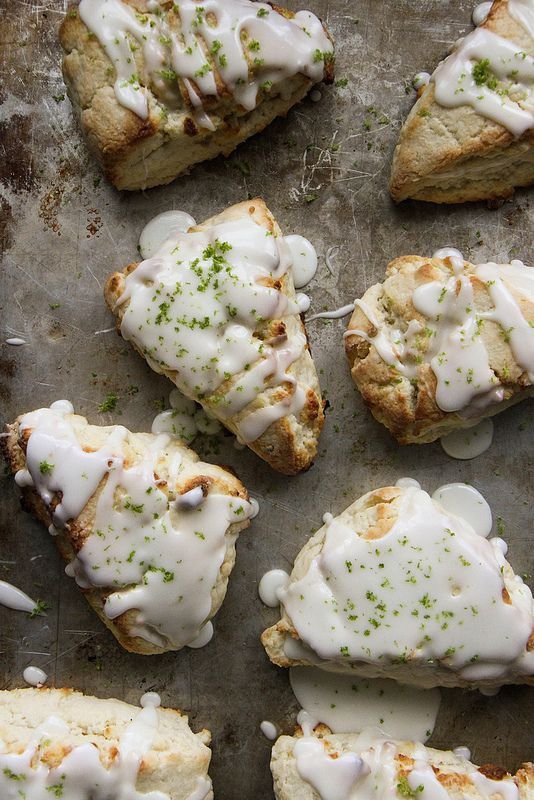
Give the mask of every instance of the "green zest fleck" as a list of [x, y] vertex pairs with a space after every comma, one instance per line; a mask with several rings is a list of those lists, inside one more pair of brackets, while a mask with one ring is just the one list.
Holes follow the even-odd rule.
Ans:
[[489, 59], [486, 58], [478, 61], [474, 64], [472, 72], [473, 78], [477, 86], [481, 86], [485, 85], [489, 90], [495, 90], [498, 84], [498, 80], [491, 68]]
[[40, 462], [39, 467], [40, 474], [47, 475], [51, 474], [54, 468], [54, 465], [44, 460]]
[[100, 413], [111, 412], [115, 410], [119, 399], [117, 395], [113, 393], [109, 393], [103, 402], [98, 406], [98, 410]]
[[263, 18], [268, 16], [269, 15], [269, 11], [265, 8], [260, 8], [257, 13], [257, 17]]
[[37, 616], [43, 615], [45, 611], [49, 608], [49, 604], [39, 598], [29, 615], [31, 619]]
[[139, 504], [137, 505], [132, 503], [131, 500], [127, 500], [124, 504], [124, 508], [128, 510], [130, 510], [135, 513], [142, 513], [144, 506], [144, 504]]
[[26, 776], [23, 774], [19, 774], [15, 773], [7, 767], [6, 766], [3, 770], [3, 774], [8, 778], [11, 780], [18, 781], [22, 781], [26, 779]]
[[410, 785], [407, 776], [402, 776], [397, 784], [397, 791], [401, 796], [406, 797], [415, 798], [419, 792], [420, 793], [424, 791], [424, 787], [421, 783], [415, 790]]
[[158, 74], [166, 80], [172, 81], [176, 81], [177, 79], [177, 74], [173, 69], [169, 68], [166, 68], [159, 70]]

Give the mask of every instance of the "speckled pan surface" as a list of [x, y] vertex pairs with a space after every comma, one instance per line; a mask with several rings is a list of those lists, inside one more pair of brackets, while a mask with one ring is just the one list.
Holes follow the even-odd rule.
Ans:
[[[172, 386], [151, 371], [115, 331], [101, 294], [106, 275], [135, 259], [138, 235], [144, 223], [160, 211], [181, 207], [199, 220], [249, 196], [263, 196], [285, 232], [306, 235], [317, 245], [321, 267], [309, 288], [313, 312], [345, 305], [382, 277], [388, 260], [406, 253], [429, 254], [439, 246], [454, 244], [473, 262], [519, 258], [531, 264], [534, 213], [527, 190], [492, 212], [482, 204], [446, 207], [408, 203], [394, 209], [387, 192], [390, 162], [400, 125], [415, 97], [409, 82], [416, 71], [433, 69], [450, 44], [470, 27], [471, 0], [310, 0], [306, 5], [325, 18], [338, 43], [337, 87], [322, 89], [320, 102], [306, 101], [229, 157], [196, 168], [189, 176], [161, 189], [123, 197], [106, 185], [79, 135], [61, 80], [56, 32], [63, 12], [63, 0], [22, 3], [0, 0], [5, 60], [0, 108], [2, 241], [4, 251], [1, 275], [0, 398], [5, 420], [66, 395], [92, 423], [121, 423], [145, 431]], [[270, 744], [258, 730], [261, 720], [270, 719], [291, 733], [296, 709], [286, 672], [269, 665], [258, 635], [277, 617], [257, 600], [257, 581], [272, 566], [288, 568], [326, 510], [336, 514], [362, 493], [410, 474], [429, 490], [456, 479], [471, 482], [488, 498], [510, 544], [509, 559], [520, 574], [534, 575], [532, 500], [534, 492], [532, 401], [524, 403], [498, 416], [493, 448], [473, 462], [452, 461], [437, 444], [402, 448], [372, 419], [352, 385], [341, 341], [345, 321], [317, 321], [309, 325], [310, 340], [330, 407], [315, 467], [293, 480], [274, 474], [250, 452], [234, 450], [231, 437], [201, 438], [194, 445], [202, 457], [232, 465], [263, 507], [250, 535], [243, 535], [226, 601], [216, 620], [214, 640], [204, 649], [148, 658], [122, 653], [66, 575], [47, 532], [19, 509], [18, 494], [10, 478], [2, 478], [0, 576], [50, 604], [47, 617], [35, 619], [0, 608], [0, 687], [23, 686], [22, 671], [30, 663], [44, 668], [53, 684], [135, 702], [146, 689], [160, 690], [164, 704], [187, 711], [195, 731], [207, 726], [213, 731], [213, 775], [217, 800], [247, 797], [268, 800], [272, 795], [269, 767]], [[534, 689], [510, 686], [494, 698], [447, 690], [431, 746], [447, 748], [466, 743], [477, 763], [493, 761], [514, 770], [521, 760], [533, 759]], [[97, 408], [110, 392], [120, 397], [114, 412], [100, 414]], [[27, 341], [18, 348], [3, 343], [11, 336]]]

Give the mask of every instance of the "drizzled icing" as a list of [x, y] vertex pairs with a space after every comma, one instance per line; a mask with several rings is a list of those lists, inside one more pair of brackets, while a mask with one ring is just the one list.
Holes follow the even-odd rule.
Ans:
[[[467, 269], [459, 252], [448, 248], [436, 253], [435, 257], [444, 259], [450, 274], [443, 279], [422, 283], [411, 293], [414, 309], [425, 317], [424, 323], [413, 318], [402, 332], [397, 325], [381, 322], [363, 300], [356, 300], [356, 306], [360, 308], [377, 331], [372, 337], [360, 330], [349, 329], [344, 336], [358, 335], [373, 345], [383, 360], [407, 379], [416, 379], [422, 364], [429, 363], [436, 377], [436, 404], [445, 412], [462, 412], [467, 416], [477, 417], [488, 406], [505, 399], [505, 388], [489, 364], [489, 356], [482, 332], [486, 321], [500, 326], [500, 334], [516, 362], [526, 374], [530, 383], [534, 382], [534, 329], [524, 315], [523, 300], [534, 300], [534, 270], [516, 259], [509, 265], [490, 263]], [[474, 288], [477, 283], [483, 283], [493, 306], [489, 311], [476, 307]], [[518, 300], [511, 292], [510, 288], [522, 297]]]
[[[438, 66], [431, 78], [435, 86], [435, 100], [444, 107], [455, 107], [470, 105], [476, 112], [501, 125], [518, 137], [534, 126], [534, 59], [515, 43], [480, 26], [460, 41], [450, 56]], [[508, 5], [509, 13], [534, 36], [534, 3], [530, 0], [512, 0]]]
[[[316, 83], [323, 79], [325, 63], [333, 59], [333, 47], [319, 19], [309, 11], [298, 11], [290, 20], [268, 5], [247, 0], [205, 0], [200, 4], [191, 0], [179, 0], [166, 12], [156, 1], [148, 3], [148, 13], [138, 13], [126, 3], [119, 0], [81, 0], [79, 11], [81, 19], [99, 41], [115, 68], [116, 74], [114, 89], [118, 102], [145, 120], [149, 114], [149, 95], [145, 87], [151, 87], [157, 96], [164, 96], [170, 90], [176, 92], [180, 81], [202, 127], [215, 130], [214, 122], [203, 109], [203, 98], [217, 98], [229, 92], [246, 111], [254, 109], [262, 95], [278, 89], [278, 84], [299, 73]], [[141, 47], [143, 55], [143, 73], [139, 74], [135, 53]]]
[[365, 662], [379, 665], [413, 663], [423, 666], [438, 662], [468, 680], [497, 679], [508, 674], [534, 674], [534, 654], [526, 652], [526, 646], [534, 627], [534, 609], [531, 591], [506, 563], [499, 539], [487, 540], [476, 534], [467, 521], [446, 511], [425, 492], [415, 487], [401, 489], [394, 521], [389, 530], [371, 539], [358, 534], [358, 520], [347, 513], [327, 523], [321, 552], [309, 562], [304, 574], [291, 582], [287, 590], [280, 592], [281, 603], [303, 643], [322, 659], [336, 663], [338, 669], [349, 671], [355, 662]]
[[[506, 800], [519, 800], [519, 790], [511, 775], [506, 775], [502, 780], [494, 780], [486, 777], [458, 750], [452, 756], [428, 749], [422, 744], [392, 740], [367, 733], [348, 737], [328, 736], [322, 738], [314, 737], [306, 724], [303, 725], [304, 737], [293, 740], [293, 755], [300, 778], [310, 784], [322, 800], [355, 800], [359, 798], [395, 800], [401, 796], [420, 796], [425, 800], [447, 800], [449, 793], [437, 777], [440, 771], [452, 776], [456, 773], [466, 797], [469, 793], [466, 782], [470, 782], [480, 796], [486, 800], [498, 796]], [[433, 765], [439, 768], [436, 774]]]
[[64, 800], [105, 800], [112, 797], [122, 800], [170, 800], [170, 795], [161, 791], [140, 792], [136, 790], [137, 775], [143, 758], [150, 750], [158, 730], [159, 717], [158, 702], [146, 704], [125, 728], [117, 747], [118, 752], [108, 769], [102, 764], [97, 747], [89, 741], [73, 747], [56, 766], [51, 767], [41, 758], [55, 738], [66, 739], [70, 733], [69, 725], [58, 715], [50, 716], [36, 730], [34, 736], [21, 754], [0, 753], [0, 792], [3, 800], [41, 800], [45, 797], [60, 797]]
[[382, 679], [360, 679], [352, 675], [345, 675], [309, 666], [290, 668], [291, 687], [299, 703], [310, 718], [326, 725], [334, 733], [353, 733], [372, 730], [394, 738], [426, 741], [433, 732], [440, 703], [440, 692], [437, 688], [424, 690], [400, 684], [395, 681]]
[[299, 413], [305, 402], [305, 392], [288, 370], [304, 351], [307, 342], [303, 333], [283, 334], [264, 340], [256, 333], [269, 321], [298, 313], [298, 304], [278, 289], [292, 263], [289, 249], [282, 237], [276, 237], [250, 217], [214, 225], [204, 230], [173, 234], [154, 257], [143, 262], [126, 277], [124, 291], [118, 302], [119, 306], [127, 302], [121, 325], [122, 336], [136, 344], [154, 370], [167, 373], [184, 394], [202, 403], [209, 402], [210, 412], [224, 422], [243, 411], [264, 392], [283, 383], [289, 384], [293, 390], [282, 401], [256, 408], [235, 422], [239, 438], [245, 442], [253, 442], [274, 422], [287, 415]]
[[[30, 431], [26, 454], [26, 469], [16, 474], [17, 484], [33, 487], [51, 511], [54, 525], [62, 529], [80, 514], [99, 487], [92, 529], [66, 570], [82, 588], [99, 588], [110, 591], [105, 600], [104, 611], [108, 619], [114, 619], [128, 611], [137, 611], [130, 633], [162, 647], [178, 649], [198, 638], [212, 607], [212, 594], [225, 554], [229, 526], [252, 517], [255, 509], [249, 502], [211, 490], [199, 501], [183, 503], [174, 488], [181, 472], [187, 466], [167, 435], [137, 434], [134, 463], [126, 466], [126, 444], [130, 432], [119, 426], [109, 429], [105, 443], [89, 451], [81, 446], [77, 433], [83, 418], [72, 418], [72, 406], [64, 400], [48, 408], [29, 413], [20, 418], [19, 432]], [[166, 462], [166, 481], [158, 478]], [[52, 510], [53, 504], [60, 491], [62, 501]]]
[[488, 450], [491, 445], [493, 440], [494, 426], [492, 419], [487, 418], [482, 420], [476, 425], [465, 429], [463, 428], [452, 432], [440, 438], [440, 442], [443, 449], [450, 457], [462, 460], [468, 460], [476, 457]]
[[487, 18], [493, 4], [493, 0], [486, 0], [480, 3], [474, 8], [472, 15], [472, 20], [474, 25], [477, 26], [481, 25]]
[[0, 604], [13, 610], [26, 612], [30, 613], [37, 608], [37, 604], [25, 593], [17, 587], [5, 581], [0, 580]]

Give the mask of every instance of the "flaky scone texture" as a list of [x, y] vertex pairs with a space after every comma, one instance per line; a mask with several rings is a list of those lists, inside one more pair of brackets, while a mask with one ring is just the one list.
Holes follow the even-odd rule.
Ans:
[[[237, 104], [218, 75], [219, 97], [209, 98], [198, 95], [216, 130], [200, 126], [195, 119], [193, 107], [182, 81], [169, 97], [155, 94], [151, 86], [147, 85], [149, 113], [147, 119], [142, 119], [117, 101], [113, 86], [115, 79], [114, 67], [98, 40], [87, 28], [78, 15], [76, 5], [71, 5], [60, 28], [60, 42], [64, 52], [63, 74], [70, 99], [90, 148], [100, 163], [107, 177], [116, 188], [123, 190], [139, 190], [169, 183], [198, 163], [223, 155], [228, 156], [241, 142], [261, 131], [278, 116], [285, 116], [294, 105], [304, 98], [314, 84], [307, 76], [298, 74], [277, 85], [271, 92], [262, 91], [255, 108], [249, 112]], [[161, 4], [173, 28], [181, 29], [179, 15], [174, 13], [172, 1]], [[125, 0], [133, 8], [150, 17], [145, 0]], [[135, 54], [139, 75], [143, 76], [144, 66], [142, 52], [140, 48]], [[333, 63], [325, 64], [324, 79], [329, 82], [333, 81]], [[273, 4], [273, 9], [290, 18], [295, 14]], [[217, 71], [216, 63], [213, 58], [212, 68]]]
[[[74, 747], [91, 744], [97, 748], [101, 764], [108, 770], [116, 761], [119, 754], [119, 742], [126, 729], [139, 713], [140, 708], [115, 699], [99, 699], [70, 689], [26, 688], [0, 692], [0, 738], [4, 746], [3, 753], [20, 754], [35, 740], [36, 729], [51, 717], [58, 717], [66, 723], [69, 729], [69, 734], [47, 732], [46, 740], [42, 742], [39, 750], [38, 763], [48, 768], [57, 768]], [[137, 776], [136, 789], [142, 793], [153, 791], [165, 792], [171, 800], [185, 800], [195, 791], [198, 778], [206, 778], [211, 756], [209, 748], [210, 734], [206, 729], [194, 735], [189, 727], [187, 717], [174, 709], [158, 708], [158, 729], [152, 745], [142, 758]], [[214, 796], [210, 793], [206, 800]]]
[[[367, 678], [392, 678], [406, 684], [429, 688], [438, 686], [474, 688], [495, 685], [495, 679], [485, 678], [474, 681], [465, 680], [459, 674], [444, 663], [436, 661], [429, 663], [414, 656], [392, 661], [355, 661], [343, 657], [330, 661], [322, 660], [317, 653], [302, 641], [288, 613], [281, 605], [281, 619], [261, 634], [261, 641], [271, 661], [280, 667], [315, 666], [331, 671]], [[362, 496], [335, 518], [353, 531], [355, 535], [380, 544], [380, 539], [391, 530], [401, 515], [404, 489], [393, 486], [374, 490]], [[308, 541], [297, 555], [290, 577], [290, 584], [297, 582], [307, 574], [313, 561], [322, 553], [329, 526], [325, 524]], [[503, 579], [510, 602], [514, 603], [515, 577], [512, 569], [508, 563], [503, 572]], [[510, 682], [534, 684], [534, 675], [508, 678], [499, 675], [498, 685]], [[298, 655], [287, 656], [286, 643], [296, 645]], [[358, 583], [358, 565], [355, 565], [354, 584]], [[527, 646], [534, 648], [534, 632]]]
[[[389, 190], [396, 203], [409, 198], [437, 203], [458, 203], [481, 200], [500, 200], [512, 195], [515, 187], [528, 186], [534, 182], [534, 130], [527, 130], [519, 139], [501, 125], [479, 114], [468, 105], [448, 109], [437, 103], [434, 96], [434, 85], [431, 81], [423, 90], [403, 125], [394, 155]], [[530, 56], [534, 55], [534, 39], [508, 13], [508, 0], [495, 0], [486, 21], [480, 26], [517, 44], [518, 48]]]
[[[200, 461], [196, 453], [177, 440], [171, 438], [158, 457], [156, 465], [158, 477], [163, 483], [165, 493], [170, 497], [177, 497], [199, 486], [206, 495], [211, 491], [248, 500], [248, 492], [235, 476], [221, 467]], [[165, 652], [173, 647], [161, 647], [134, 634], [137, 615], [136, 610], [129, 610], [112, 620], [106, 614], [104, 608], [107, 597], [117, 591], [117, 586], [110, 587], [80, 588], [88, 602], [122, 646], [128, 651], [148, 655]], [[64, 560], [69, 564], [94, 532], [95, 518], [98, 500], [110, 476], [106, 476], [101, 481], [96, 491], [78, 517], [72, 520], [53, 537]], [[211, 609], [208, 619], [214, 616], [224, 600], [229, 577], [235, 562], [235, 544], [239, 533], [249, 525], [249, 520], [229, 525], [225, 535], [226, 551], [216, 582], [211, 592]], [[26, 467], [26, 448], [32, 432], [28, 427], [19, 436], [19, 423], [22, 415], [12, 424], [6, 426], [6, 436], [0, 440], [0, 447], [13, 475]], [[89, 424], [84, 417], [72, 414], [68, 418], [82, 449], [87, 452], [93, 452], [104, 446], [117, 426], [102, 427]], [[128, 432], [123, 443], [124, 465], [126, 469], [142, 462], [156, 437], [152, 434]], [[52, 510], [60, 500], [57, 494], [50, 506], [46, 505], [33, 487], [22, 487], [24, 507], [48, 528], [52, 523]], [[178, 475], [172, 478], [171, 469], [178, 456], [181, 462]]]
[[[436, 403], [436, 377], [430, 364], [423, 359], [431, 340], [422, 336], [419, 345], [422, 362], [419, 366], [416, 379], [411, 379], [401, 374], [384, 361], [372, 343], [372, 338], [379, 332], [360, 307], [356, 307], [348, 325], [348, 331], [359, 330], [371, 338], [371, 343], [357, 334], [346, 334], [345, 347], [353, 381], [376, 419], [387, 427], [400, 444], [431, 442], [457, 429], [471, 427], [484, 417], [490, 417], [523, 400], [534, 395], [534, 389], [526, 373], [516, 362], [509, 342], [500, 325], [486, 319], [480, 333], [489, 357], [489, 366], [504, 389], [503, 400], [469, 412], [444, 412]], [[424, 327], [427, 323], [426, 317], [414, 308], [412, 296], [415, 289], [433, 281], [444, 281], [452, 275], [450, 260], [446, 258], [425, 258], [418, 256], [404, 256], [394, 260], [387, 267], [385, 280], [367, 290], [362, 299], [393, 340], [393, 330], [405, 332], [413, 319]], [[477, 268], [469, 262], [464, 262], [464, 274], [470, 277], [477, 311], [485, 312], [493, 307], [486, 284], [472, 273]], [[534, 325], [534, 303], [509, 283], [505, 283], [526, 319]]]
[[[309, 468], [312, 464], [317, 451], [318, 439], [324, 423], [323, 402], [316, 369], [307, 343], [302, 353], [287, 369], [287, 374], [292, 375], [305, 393], [305, 404], [298, 415], [290, 414], [272, 423], [260, 437], [247, 445], [276, 471], [289, 475], [294, 475]], [[276, 237], [283, 236], [280, 228], [263, 200], [256, 198], [230, 207], [221, 213], [190, 229], [192, 231], [203, 231], [217, 224], [249, 218]], [[211, 402], [209, 397], [201, 401], [208, 414], [216, 418], [237, 436], [239, 423], [255, 411], [273, 405], [291, 397], [296, 388], [285, 382], [272, 388], [261, 391], [251, 403], [233, 417], [223, 416], [217, 403]], [[290, 315], [280, 319], [274, 319], [258, 324], [253, 336], [263, 341], [286, 335], [289, 342], [297, 335], [306, 333], [302, 319], [297, 315]], [[126, 276], [138, 267], [138, 263], [128, 265], [122, 272], [114, 272], [106, 282], [104, 294], [108, 306], [116, 316], [118, 332], [129, 301], [118, 306], [118, 301], [124, 291]], [[296, 296], [291, 271], [287, 271], [280, 281], [271, 281], [273, 285], [291, 300], [295, 300]], [[181, 383], [179, 373], [161, 370], [184, 394], [188, 394], [187, 386]], [[221, 387], [222, 392], [240, 381], [241, 374], [236, 374]], [[143, 355], [134, 342], [134, 347]], [[197, 397], [190, 397], [198, 402]]]
[[[451, 800], [481, 800], [487, 796], [475, 784], [470, 775], [476, 770], [482, 775], [494, 781], [503, 781], [503, 788], [510, 790], [510, 784], [517, 786], [519, 800], [531, 800], [534, 796], [534, 766], [531, 762], [522, 764], [514, 776], [501, 768], [490, 764], [476, 767], [451, 751], [441, 751], [410, 741], [395, 742], [394, 771], [390, 776], [393, 786], [397, 786], [397, 795], [399, 799], [406, 796], [411, 789], [407, 779], [423, 754], [442, 788]], [[302, 778], [298, 771], [294, 748], [300, 737], [300, 730], [296, 736], [280, 736], [274, 745], [271, 758], [271, 769], [276, 800], [320, 800], [320, 796], [307, 781]], [[329, 757], [335, 760], [349, 752], [358, 752], [358, 734], [332, 734], [326, 726], [320, 725], [314, 732], [314, 736], [321, 740]], [[494, 796], [501, 797], [496, 786]], [[503, 792], [503, 797], [509, 796]]]

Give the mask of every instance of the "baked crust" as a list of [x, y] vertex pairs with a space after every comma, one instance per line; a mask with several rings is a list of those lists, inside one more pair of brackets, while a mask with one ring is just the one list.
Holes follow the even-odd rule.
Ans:
[[[115, 699], [99, 699], [70, 689], [26, 688], [0, 692], [0, 733], [4, 754], [20, 754], [35, 740], [36, 729], [51, 716], [60, 717], [69, 726], [69, 733], [47, 733], [47, 739], [40, 745], [38, 762], [48, 768], [56, 768], [75, 746], [91, 744], [97, 748], [101, 763], [107, 769], [117, 762], [121, 736], [131, 722], [140, 712], [140, 708]], [[195, 790], [198, 778], [206, 778], [211, 756], [209, 746], [211, 735], [206, 729], [194, 735], [188, 725], [188, 718], [175, 709], [158, 708], [158, 729], [154, 742], [141, 760], [135, 788], [142, 793], [153, 791], [166, 792], [171, 800], [186, 800]], [[206, 795], [206, 800], [212, 800], [213, 793]]]
[[[445, 109], [434, 100], [434, 85], [431, 81], [423, 90], [403, 125], [393, 159], [390, 186], [391, 196], [396, 203], [409, 198], [438, 203], [457, 203], [481, 200], [500, 200], [512, 196], [515, 187], [527, 186], [534, 182], [534, 130], [528, 130], [518, 139], [505, 128], [481, 115], [468, 105]], [[495, 0], [486, 21], [480, 26], [516, 43], [527, 55], [534, 55], [534, 41], [527, 31], [508, 14], [508, 0]]]
[[[158, 477], [166, 482], [166, 492], [179, 496], [201, 485], [206, 494], [210, 491], [248, 500], [249, 496], [245, 488], [234, 475], [218, 466], [201, 462], [197, 454], [175, 439], [170, 439], [157, 460]], [[88, 602], [125, 650], [144, 655], [156, 654], [175, 649], [170, 643], [166, 646], [160, 646], [132, 633], [137, 625], [137, 611], [130, 610], [111, 620], [104, 611], [106, 599], [118, 589], [114, 587], [80, 588]], [[57, 532], [54, 539], [60, 553], [67, 563], [71, 562], [93, 532], [98, 500], [108, 480], [105, 476], [79, 516]], [[235, 562], [235, 544], [238, 534], [249, 525], [249, 520], [230, 524], [225, 535], [226, 551], [216, 582], [211, 591], [211, 608], [206, 622], [217, 613], [225, 597], [229, 577]], [[5, 429], [6, 435], [0, 439], [0, 447], [10, 469], [13, 474], [26, 468], [26, 448], [32, 431], [27, 427], [19, 437], [19, 425], [23, 415]], [[88, 424], [86, 418], [70, 414], [69, 419], [76, 432], [76, 436], [83, 450], [91, 452], [103, 446], [117, 426], [101, 427]], [[49, 528], [52, 524], [52, 510], [60, 500], [57, 493], [49, 505], [45, 504], [35, 489], [26, 485], [22, 490], [23, 507]], [[140, 461], [155, 438], [152, 434], [128, 432], [124, 445], [124, 465], [127, 469]], [[171, 477], [172, 462], [177, 455], [181, 460], [179, 474]]]
[[[468, 768], [474, 766], [451, 751], [441, 751], [408, 741], [395, 742], [394, 773], [391, 777], [393, 785], [400, 784], [410, 789], [407, 779], [415, 765], [416, 759], [423, 757], [430, 766], [441, 786], [452, 800], [481, 800], [487, 795], [479, 790], [469, 776]], [[308, 782], [301, 777], [297, 768], [297, 762], [293, 749], [301, 734], [299, 728], [295, 736], [280, 736], [273, 747], [271, 759], [271, 769], [276, 800], [317, 800], [319, 796]], [[513, 776], [505, 770], [490, 764], [475, 768], [482, 775], [495, 781], [500, 781], [517, 786], [520, 800], [531, 800], [534, 795], [534, 763], [523, 763]], [[326, 726], [322, 725], [314, 730], [314, 736], [323, 742], [326, 752], [332, 759], [336, 759], [349, 752], [361, 752], [357, 734], [332, 734]], [[500, 797], [497, 786], [493, 797]], [[407, 794], [398, 791], [399, 798]], [[502, 797], [509, 796], [503, 792]]]
[[[249, 112], [236, 103], [218, 75], [220, 94], [217, 98], [200, 98], [215, 127], [214, 132], [197, 124], [191, 102], [182, 80], [167, 104], [166, 98], [157, 95], [147, 86], [149, 114], [146, 120], [120, 105], [114, 91], [115, 69], [104, 50], [79, 17], [76, 5], [71, 5], [60, 27], [59, 38], [64, 52], [63, 75], [70, 99], [90, 148], [100, 163], [108, 179], [119, 190], [139, 190], [169, 183], [195, 165], [220, 155], [228, 156], [241, 142], [261, 131], [278, 116], [283, 116], [308, 93], [314, 84], [306, 75], [298, 74], [277, 85], [272, 92], [261, 91], [258, 106]], [[333, 61], [327, 61], [324, 70], [324, 82], [332, 83], [334, 75]], [[290, 19], [295, 14], [273, 3], [273, 9]], [[127, 0], [128, 4], [146, 13], [142, 0]], [[143, 57], [139, 49], [136, 54], [139, 75], [143, 75]], [[164, 13], [170, 13], [173, 4], [169, 2]], [[179, 19], [174, 15], [175, 25]]]
[[[366, 678], [391, 678], [406, 684], [429, 688], [438, 686], [472, 688], [499, 686], [508, 683], [520, 683], [534, 685], [534, 675], [499, 674], [498, 678], [464, 679], [457, 670], [449, 666], [443, 661], [434, 660], [429, 663], [415, 653], [403, 659], [366, 661], [355, 661], [342, 657], [335, 660], [324, 660], [310, 647], [302, 641], [287, 611], [282, 604], [280, 620], [262, 633], [261, 640], [270, 660], [278, 666], [286, 668], [298, 666], [315, 666], [335, 672]], [[404, 490], [394, 485], [369, 492], [350, 505], [336, 519], [360, 537], [377, 542], [390, 530], [400, 517]], [[300, 580], [308, 573], [312, 563], [322, 552], [326, 539], [328, 527], [325, 523], [308, 541], [297, 555], [290, 578], [290, 585]], [[515, 602], [517, 589], [515, 574], [507, 563], [502, 573], [505, 590], [511, 603]], [[527, 653], [534, 648], [534, 631], [526, 646]], [[295, 655], [287, 655], [286, 644], [291, 643]]]
[[[356, 307], [348, 326], [348, 331], [359, 330], [371, 338], [371, 343], [356, 334], [346, 335], [345, 346], [353, 380], [374, 417], [388, 428], [400, 444], [431, 442], [457, 429], [471, 427], [484, 417], [490, 417], [523, 400], [534, 395], [534, 389], [525, 372], [516, 362], [509, 344], [502, 335], [502, 331], [498, 323], [486, 322], [481, 333], [489, 358], [490, 367], [504, 388], [504, 399], [467, 416], [461, 412], [444, 412], [436, 403], [437, 382], [430, 363], [421, 363], [415, 380], [403, 376], [384, 361], [372, 343], [372, 338], [378, 332], [361, 308]], [[412, 319], [426, 326], [427, 318], [413, 307], [412, 294], [417, 287], [434, 280], [442, 280], [452, 274], [449, 259], [404, 256], [394, 260], [388, 265], [384, 282], [371, 287], [361, 298], [381, 324], [404, 332]], [[473, 276], [474, 300], [478, 311], [491, 307], [488, 291], [483, 282]], [[523, 295], [519, 296], [511, 283], [507, 285], [527, 320], [534, 324], [534, 303]], [[464, 262], [464, 274], [471, 275], [476, 268], [470, 262]]]
[[[287, 374], [292, 375], [305, 392], [306, 401], [299, 415], [290, 414], [271, 424], [262, 435], [248, 446], [274, 469], [286, 475], [295, 475], [311, 466], [317, 450], [318, 440], [324, 421], [323, 401], [316, 371], [307, 342], [301, 356], [288, 367]], [[282, 236], [279, 226], [262, 199], [257, 198], [233, 206], [190, 230], [202, 231], [214, 225], [249, 217], [276, 237]], [[210, 415], [217, 418], [231, 431], [237, 435], [237, 424], [254, 411], [276, 404], [292, 395], [295, 388], [286, 383], [264, 391], [251, 403], [233, 417], [222, 416], [217, 404], [208, 398], [201, 403]], [[116, 305], [124, 290], [126, 276], [138, 267], [138, 263], [128, 265], [122, 272], [115, 272], [107, 280], [104, 292], [106, 302], [116, 317], [118, 332], [129, 301]], [[280, 319], [269, 320], [258, 327], [253, 334], [263, 340], [285, 332], [289, 341], [299, 334], [307, 335], [302, 320], [298, 315], [290, 315]], [[279, 282], [279, 290], [291, 300], [296, 298], [292, 277], [288, 271]], [[186, 388], [179, 384], [179, 377], [176, 373], [161, 369], [163, 373], [186, 394]], [[240, 379], [238, 375], [233, 377], [234, 383]], [[143, 355], [139, 348], [132, 342], [136, 350]]]

